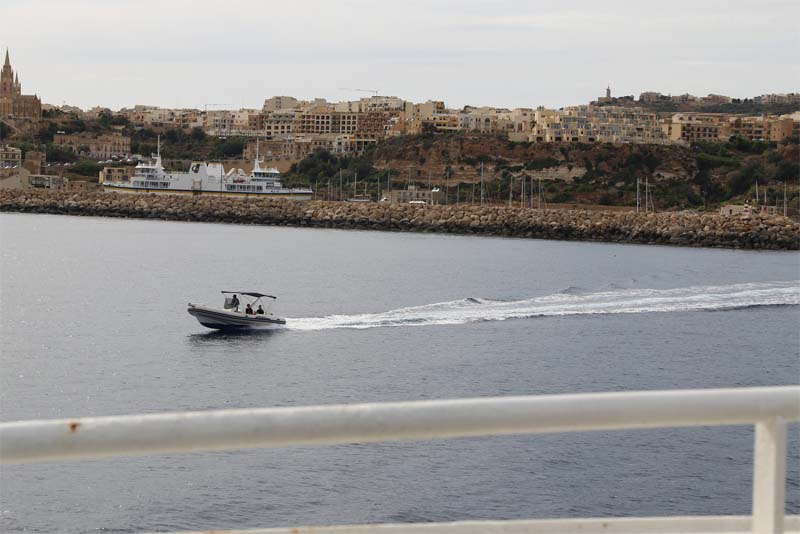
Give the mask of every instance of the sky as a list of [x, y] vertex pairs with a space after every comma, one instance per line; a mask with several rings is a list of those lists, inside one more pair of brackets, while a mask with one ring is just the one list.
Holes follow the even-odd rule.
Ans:
[[262, 106], [264, 99], [274, 95], [288, 95], [303, 99], [354, 100], [371, 94], [352, 89], [367, 89], [417, 102], [444, 100], [447, 106], [558, 107], [587, 103], [603, 94], [608, 84], [615, 96], [657, 91], [667, 94], [723, 94], [740, 98], [769, 93], [800, 92], [800, 0], [673, 0], [669, 2], [604, 0], [426, 0], [291, 0], [0, 0], [0, 47], [8, 47], [25, 94], [37, 93], [45, 103], [77, 105], [85, 109], [98, 105], [116, 109], [137, 104], [215, 109]]

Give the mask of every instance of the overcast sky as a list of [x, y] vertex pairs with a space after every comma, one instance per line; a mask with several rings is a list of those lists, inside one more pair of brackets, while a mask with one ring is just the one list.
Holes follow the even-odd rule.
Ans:
[[766, 93], [800, 91], [800, 2], [796, 0], [673, 0], [669, 2], [581, 0], [424, 1], [420, 0], [280, 0], [0, 0], [0, 47], [9, 47], [13, 66], [19, 71], [24, 93], [37, 93], [46, 103], [118, 108], [140, 104], [201, 108], [208, 103], [228, 107], [261, 107], [265, 96], [290, 95], [306, 99], [322, 97], [335, 102], [369, 95], [342, 88], [374, 89], [412, 101], [443, 100], [451, 108], [467, 104], [512, 107], [557, 107], [585, 103], [602, 94], [609, 83], [615, 96], [652, 90], [664, 93], [721, 94], [742, 97]]

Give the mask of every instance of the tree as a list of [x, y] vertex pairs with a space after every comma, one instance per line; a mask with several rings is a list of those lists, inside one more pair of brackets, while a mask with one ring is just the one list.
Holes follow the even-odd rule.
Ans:
[[778, 164], [775, 176], [776, 180], [783, 182], [788, 182], [800, 179], [800, 163], [795, 161], [785, 160]]
[[77, 156], [70, 150], [56, 145], [48, 144], [46, 147], [46, 160], [52, 162], [73, 162], [77, 161]]
[[198, 127], [193, 127], [190, 134], [190, 138], [194, 141], [202, 142], [206, 140], [206, 135], [202, 128]]
[[81, 159], [73, 168], [72, 166], [71, 172], [79, 175], [91, 177], [96, 177], [102, 169], [101, 165], [97, 163], [87, 159]]
[[225, 139], [219, 138], [217, 141], [211, 152], [211, 157], [215, 159], [223, 159], [235, 157], [241, 157], [245, 146], [245, 141], [241, 138], [229, 138]]
[[748, 163], [738, 171], [732, 173], [728, 175], [727, 186], [730, 194], [733, 196], [742, 194], [749, 190], [756, 182], [767, 183], [767, 174], [766, 169], [763, 163], [759, 161], [753, 161]]

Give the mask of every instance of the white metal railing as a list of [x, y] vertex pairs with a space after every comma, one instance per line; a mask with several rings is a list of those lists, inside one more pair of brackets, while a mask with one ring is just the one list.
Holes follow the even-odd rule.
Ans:
[[800, 386], [752, 388], [659, 391], [481, 398], [469, 399], [226, 410], [0, 423], [0, 463], [27, 463], [258, 447], [275, 447], [497, 435], [647, 428], [731, 425], [755, 425], [752, 532], [782, 532], [784, 519], [786, 464], [786, 423], [800, 421]]

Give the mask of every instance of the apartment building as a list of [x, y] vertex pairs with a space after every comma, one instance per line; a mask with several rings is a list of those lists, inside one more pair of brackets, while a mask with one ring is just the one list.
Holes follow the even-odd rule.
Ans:
[[336, 112], [332, 108], [328, 107], [319, 106], [310, 109], [302, 113], [297, 119], [294, 128], [295, 132], [302, 134], [329, 134], [333, 132], [333, 117]]
[[128, 182], [132, 177], [136, 168], [132, 166], [123, 166], [121, 167], [105, 167], [99, 172], [98, 181], [99, 183], [108, 182]]
[[55, 134], [53, 144], [62, 147], [67, 148], [77, 154], [100, 159], [106, 159], [115, 156], [128, 156], [131, 152], [131, 142], [130, 137], [116, 133], [99, 135], [87, 133], [82, 133], [78, 134]]
[[265, 100], [262, 110], [265, 113], [298, 108], [300, 103], [296, 98], [289, 96], [274, 96]]
[[662, 143], [669, 142], [669, 138], [662, 130], [656, 113], [640, 108], [609, 106], [587, 106], [566, 107], [562, 110], [553, 110], [537, 109], [534, 113], [534, 121], [529, 139], [535, 142], [601, 142], [624, 143]]
[[356, 113], [334, 113], [332, 117], [332, 125], [331, 127], [332, 133], [347, 134], [354, 134], [357, 130], [359, 126], [359, 118], [360, 114]]
[[299, 110], [291, 109], [274, 111], [264, 116], [262, 129], [266, 138], [270, 139], [294, 133], [294, 126], [301, 113]]
[[465, 113], [458, 114], [459, 129], [470, 131], [485, 133], [492, 133], [497, 131], [498, 113], [494, 108], [473, 108]]
[[798, 121], [789, 116], [744, 116], [725, 114], [701, 113], [680, 113], [674, 115], [662, 124], [662, 130], [671, 140], [689, 143], [699, 141], [724, 141], [733, 136], [739, 136], [751, 140], [766, 140], [779, 142], [793, 135], [798, 126]]
[[394, 118], [399, 118], [402, 112], [395, 110], [390, 111], [372, 111], [358, 114], [357, 119], [357, 126], [355, 133], [357, 138], [363, 140], [370, 140], [377, 141], [385, 138], [392, 127]]
[[700, 97], [699, 100], [702, 104], [708, 105], [712, 105], [725, 104], [731, 103], [732, 99], [731, 97], [726, 95], [709, 94], [704, 97]]
[[414, 134], [432, 130], [440, 132], [451, 131], [458, 131], [462, 129], [462, 126], [459, 115], [454, 113], [435, 113], [427, 116], [411, 120], [409, 123], [408, 134]]
[[260, 122], [261, 111], [256, 109], [243, 109], [245, 108], [231, 112], [231, 117], [232, 129], [236, 131], [243, 131], [251, 129], [251, 125]]
[[785, 93], [783, 94], [766, 94], [754, 97], [754, 101], [757, 103], [770, 104], [787, 104], [800, 103], [800, 93]]
[[406, 103], [404, 100], [394, 96], [378, 96], [374, 96], [360, 99], [360, 111], [364, 112], [381, 111], [403, 111]]
[[673, 115], [671, 119], [662, 123], [662, 132], [671, 140], [676, 142], [681, 141], [688, 143], [700, 141], [716, 141], [720, 139], [723, 127], [723, 114], [687, 113], [679, 113]]
[[432, 116], [436, 114], [445, 114], [447, 111], [444, 102], [440, 101], [433, 101], [429, 100], [424, 103], [415, 104], [407, 101], [404, 106], [404, 111], [408, 120], [414, 120]]
[[233, 130], [234, 118], [233, 112], [229, 110], [211, 110], [205, 112], [203, 129], [211, 135], [224, 135], [228, 134]]
[[19, 168], [22, 164], [22, 150], [15, 147], [4, 145], [0, 145], [0, 171]]

